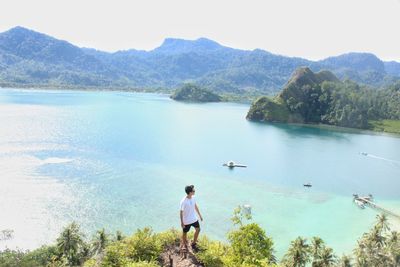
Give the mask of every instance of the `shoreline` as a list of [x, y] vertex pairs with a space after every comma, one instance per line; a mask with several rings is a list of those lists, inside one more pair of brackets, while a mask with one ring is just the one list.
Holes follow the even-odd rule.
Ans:
[[400, 138], [400, 133], [394, 132], [382, 131], [370, 129], [363, 129], [344, 127], [332, 125], [324, 124], [299, 123], [281, 122], [276, 122], [256, 121], [248, 120], [249, 122], [264, 125], [269, 125], [267, 124], [276, 125], [283, 125], [295, 127], [302, 127], [316, 129], [331, 131], [342, 133], [358, 134], [373, 135], [388, 136], [398, 138]]

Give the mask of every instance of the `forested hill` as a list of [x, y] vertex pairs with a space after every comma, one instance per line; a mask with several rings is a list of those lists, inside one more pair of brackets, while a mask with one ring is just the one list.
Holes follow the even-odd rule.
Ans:
[[312, 72], [309, 68], [299, 68], [294, 74], [279, 94], [275, 98], [262, 97], [254, 101], [247, 115], [248, 120], [261, 121], [290, 122], [301, 123], [320, 123], [346, 127], [366, 129], [372, 128], [371, 122], [385, 120], [400, 120], [400, 82], [397, 82], [383, 89], [377, 90], [367, 86], [363, 86], [349, 80], [343, 82], [336, 78], [334, 74], [328, 71], [323, 71], [316, 73]]
[[110, 53], [88, 48], [80, 48], [69, 43], [22, 27], [16, 27], [0, 34], [0, 86], [51, 86], [58, 87], [81, 86], [129, 88], [155, 88], [168, 89], [175, 88], [186, 82], [193, 82], [217, 92], [241, 93], [254, 92], [265, 94], [274, 94], [285, 84], [294, 70], [301, 66], [307, 66], [314, 71], [325, 69], [330, 70], [341, 79], [348, 78], [357, 82], [377, 86], [387, 84], [400, 77], [400, 63], [394, 61], [384, 62], [372, 54], [364, 53], [351, 53], [316, 61], [277, 55], [258, 49], [250, 51], [235, 49], [223, 46], [209, 39], [201, 38], [193, 41], [169, 38], [165, 40], [161, 46], [151, 51], [128, 50]]
[[218, 102], [222, 101], [222, 97], [218, 95], [206, 89], [205, 89], [193, 84], [184, 84], [183, 86], [179, 88], [171, 95], [171, 99], [179, 101], [192, 102]]

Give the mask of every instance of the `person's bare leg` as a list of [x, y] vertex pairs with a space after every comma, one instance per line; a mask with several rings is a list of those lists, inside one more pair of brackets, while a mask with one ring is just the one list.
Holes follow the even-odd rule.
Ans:
[[195, 243], [196, 245], [198, 237], [200, 232], [200, 228], [195, 228], [194, 238], [193, 243]]
[[187, 246], [187, 233], [183, 232], [182, 237], [182, 246], [186, 248]]

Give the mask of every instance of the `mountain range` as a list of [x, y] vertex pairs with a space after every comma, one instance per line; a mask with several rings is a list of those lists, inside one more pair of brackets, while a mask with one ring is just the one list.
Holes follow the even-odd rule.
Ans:
[[305, 66], [314, 71], [330, 70], [340, 79], [350, 79], [360, 83], [375, 86], [382, 86], [400, 78], [400, 63], [394, 61], [386, 62], [369, 53], [349, 53], [316, 61], [273, 54], [260, 49], [251, 50], [241, 50], [223, 46], [214, 41], [204, 38], [189, 40], [167, 38], [158, 48], [148, 51], [134, 49], [114, 52], [105, 52], [90, 48], [81, 48], [70, 43], [29, 29], [18, 26], [0, 34], [0, 86], [12, 86], [83, 87], [157, 89], [166, 90], [172, 89], [186, 82], [196, 83], [217, 92], [227, 93], [240, 93], [257, 92], [261, 94], [274, 94], [282, 88], [295, 70], [299, 67]]

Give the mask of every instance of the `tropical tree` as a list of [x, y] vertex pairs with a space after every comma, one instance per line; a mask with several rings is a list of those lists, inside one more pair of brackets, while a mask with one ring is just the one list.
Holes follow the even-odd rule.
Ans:
[[319, 237], [313, 237], [311, 241], [311, 245], [310, 250], [312, 256], [314, 260], [319, 258], [320, 254], [321, 254], [321, 250], [323, 249], [325, 245], [323, 240]]
[[383, 231], [384, 232], [388, 231], [390, 228], [387, 217], [385, 214], [378, 214], [376, 217], [377, 220], [376, 227], [381, 233], [381, 235]]
[[393, 265], [394, 266], [400, 266], [400, 233], [396, 232], [397, 231], [392, 231], [388, 237], [387, 240], [387, 245], [385, 248], [385, 253], [387, 256], [389, 260]]
[[92, 250], [93, 254], [97, 254], [103, 251], [106, 246], [109, 242], [109, 238], [104, 228], [98, 231], [97, 232], [92, 243]]
[[71, 223], [70, 225], [66, 226], [60, 235], [57, 239], [57, 248], [60, 255], [60, 259], [64, 259], [69, 266], [74, 266], [78, 265], [82, 262], [83, 258], [87, 256], [87, 247], [83, 239], [83, 235], [80, 231], [79, 226], [75, 223]]
[[352, 261], [351, 257], [347, 256], [348, 255], [343, 255], [339, 260], [337, 265], [335, 266], [340, 267], [351, 267], [353, 266], [351, 262], [352, 262]]
[[336, 264], [336, 257], [333, 253], [333, 249], [326, 247], [326, 246], [323, 240], [319, 237], [313, 237], [311, 241], [311, 245], [310, 250], [312, 258], [312, 266], [315, 267], [323, 267], [332, 266], [335, 262]]
[[307, 239], [300, 237], [299, 237], [292, 241], [288, 251], [284, 256], [283, 260], [282, 262], [285, 267], [304, 267], [310, 260], [310, 247], [307, 243]]
[[356, 260], [356, 266], [364, 267], [365, 266], [383, 267], [390, 266], [400, 266], [400, 249], [399, 234], [396, 232], [390, 232], [390, 228], [388, 224], [387, 219], [385, 215], [378, 215], [376, 225], [358, 241], [358, 245], [354, 252]]
[[115, 239], [116, 241], [120, 241], [124, 239], [125, 237], [121, 231], [117, 231], [115, 235]]
[[313, 266], [318, 267], [327, 267], [334, 266], [334, 265], [337, 261], [336, 257], [333, 252], [333, 249], [328, 247], [323, 247], [325, 248], [321, 249], [318, 259], [315, 263], [315, 265], [313, 262]]

